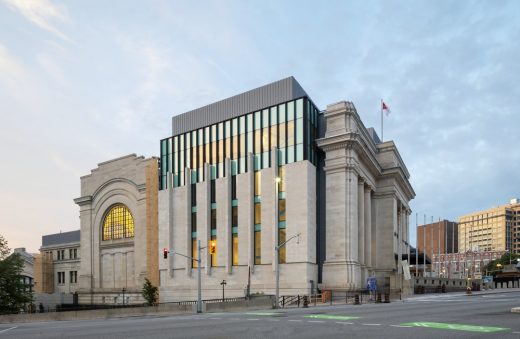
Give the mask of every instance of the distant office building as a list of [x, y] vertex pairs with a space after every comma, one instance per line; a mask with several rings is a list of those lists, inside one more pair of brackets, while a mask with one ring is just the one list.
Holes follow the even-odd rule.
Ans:
[[420, 253], [425, 253], [428, 258], [433, 259], [434, 254], [455, 253], [458, 251], [458, 233], [457, 224], [458, 223], [446, 220], [418, 226], [417, 231], [417, 246]]
[[511, 250], [515, 253], [520, 253], [520, 204], [518, 199], [512, 199], [509, 204], [491, 208], [483, 211], [475, 212], [459, 217], [459, 252], [474, 251], [507, 251]]

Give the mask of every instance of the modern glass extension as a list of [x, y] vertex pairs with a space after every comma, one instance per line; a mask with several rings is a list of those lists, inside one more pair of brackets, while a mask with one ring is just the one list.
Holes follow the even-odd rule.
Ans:
[[[167, 173], [173, 173], [173, 187], [204, 181], [206, 176], [204, 164], [209, 163], [214, 169], [216, 179], [225, 176], [224, 159], [229, 158], [233, 160], [233, 166], [237, 174], [244, 173], [250, 170], [257, 170], [270, 167], [274, 165], [282, 166], [297, 161], [308, 160], [316, 166], [317, 160], [316, 150], [314, 141], [317, 136], [318, 117], [319, 111], [307, 97], [297, 99], [250, 113], [228, 120], [161, 140], [160, 189], [167, 189]], [[279, 164], [271, 164], [271, 153], [273, 146], [279, 151]], [[254, 153], [254, 169], [248, 169], [247, 154]], [[192, 172], [191, 180], [186, 178], [186, 168], [190, 168]]]

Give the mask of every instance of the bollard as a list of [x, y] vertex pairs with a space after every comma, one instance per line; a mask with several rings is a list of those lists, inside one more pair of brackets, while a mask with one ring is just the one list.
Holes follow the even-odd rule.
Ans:
[[303, 296], [303, 308], [308, 308], [309, 305], [308, 296], [304, 295], [306, 296]]
[[355, 303], [353, 304], [358, 305], [360, 304], [360, 301], [359, 294], [356, 294], [355, 297]]
[[377, 293], [377, 296], [376, 303], [381, 303], [382, 302], [381, 297], [381, 293]]
[[385, 301], [384, 299], [384, 303], [390, 303], [389, 293], [385, 293], [384, 295]]

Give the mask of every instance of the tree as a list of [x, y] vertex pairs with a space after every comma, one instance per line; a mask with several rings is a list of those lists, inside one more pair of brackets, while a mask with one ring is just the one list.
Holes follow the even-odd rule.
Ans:
[[145, 282], [142, 290], [142, 294], [145, 299], [150, 306], [156, 303], [158, 298], [158, 287], [152, 285], [152, 284], [148, 278], [145, 278]]
[[[506, 265], [512, 264], [516, 264], [517, 260], [520, 256], [518, 254], [506, 252], [498, 259], [490, 261], [484, 268], [487, 272], [492, 272], [494, 276], [498, 271], [501, 271], [501, 266], [502, 268]], [[501, 264], [498, 267], [497, 264]]]
[[26, 287], [23, 282], [21, 274], [23, 270], [24, 262], [22, 258], [18, 253], [10, 254], [10, 250], [4, 237], [0, 234], [0, 314], [7, 313], [17, 313], [23, 308], [26, 303], [30, 303], [32, 300], [32, 294]]

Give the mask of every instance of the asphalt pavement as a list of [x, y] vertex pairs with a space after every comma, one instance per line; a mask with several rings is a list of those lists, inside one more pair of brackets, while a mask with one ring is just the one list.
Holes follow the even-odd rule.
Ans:
[[513, 291], [476, 294], [469, 296], [462, 294], [423, 295], [386, 304], [340, 305], [278, 310], [246, 311], [239, 313], [211, 313], [158, 317], [136, 317], [116, 319], [81, 321], [68, 321], [10, 324], [0, 324], [0, 338], [212, 338], [411, 338], [520, 338], [520, 314], [511, 313], [511, 308], [520, 305], [520, 290]]

